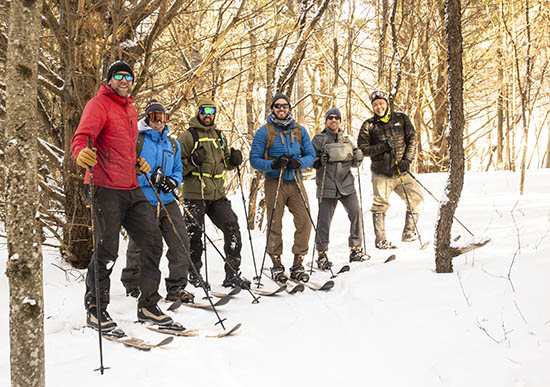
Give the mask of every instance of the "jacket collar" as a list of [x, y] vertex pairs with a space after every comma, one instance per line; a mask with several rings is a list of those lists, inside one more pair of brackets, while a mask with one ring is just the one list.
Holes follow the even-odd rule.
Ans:
[[98, 91], [97, 95], [105, 95], [107, 96], [117, 103], [123, 106], [128, 106], [126, 105], [132, 104], [134, 99], [133, 96], [126, 97], [122, 97], [117, 94], [108, 84], [103, 84]]

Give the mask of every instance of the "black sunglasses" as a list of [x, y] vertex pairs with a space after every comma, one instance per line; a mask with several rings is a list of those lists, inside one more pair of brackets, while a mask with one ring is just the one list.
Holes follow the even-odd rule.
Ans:
[[341, 119], [337, 116], [333, 115], [329, 116], [328, 115], [327, 120], [339, 120]]
[[285, 103], [281, 104], [274, 104], [273, 107], [279, 109], [288, 109], [290, 105], [288, 104], [284, 104]]

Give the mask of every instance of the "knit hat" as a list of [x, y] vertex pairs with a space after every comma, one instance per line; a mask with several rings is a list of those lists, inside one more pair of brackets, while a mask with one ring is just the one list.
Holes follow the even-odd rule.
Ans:
[[197, 104], [196, 113], [195, 115], [198, 117], [199, 113], [199, 107], [202, 106], [212, 106], [217, 107], [216, 104], [212, 98], [205, 96], [204, 97], [200, 97]]
[[154, 112], [166, 112], [165, 109], [161, 103], [154, 99], [152, 99], [147, 103], [145, 111], [145, 113], [147, 117], [149, 113]]
[[372, 104], [376, 99], [382, 99], [386, 101], [388, 104], [388, 96], [386, 92], [381, 90], [374, 90], [370, 95], [370, 99]]
[[325, 121], [327, 120], [330, 115], [334, 115], [338, 117], [341, 121], [342, 118], [341, 113], [339, 109], [335, 107], [334, 107], [330, 109], [329, 109], [325, 115]]
[[277, 93], [273, 98], [271, 102], [270, 108], [273, 109], [273, 107], [276, 101], [280, 99], [284, 99], [289, 105], [290, 109], [292, 106], [289, 99], [285, 94], [281, 93]]
[[124, 71], [129, 73], [130, 75], [134, 76], [134, 74], [131, 68], [125, 61], [121, 60], [117, 60], [111, 64], [108, 70], [107, 76], [106, 80], [109, 81], [114, 74], [120, 71]]

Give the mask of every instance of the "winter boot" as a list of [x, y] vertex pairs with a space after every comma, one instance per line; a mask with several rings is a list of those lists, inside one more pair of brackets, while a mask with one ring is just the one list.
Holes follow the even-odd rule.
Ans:
[[138, 321], [143, 322], [148, 322], [152, 323], [156, 325], [168, 325], [173, 324], [172, 318], [162, 312], [158, 305], [150, 306], [139, 307], [137, 315]]
[[222, 285], [225, 287], [229, 287], [233, 288], [238, 287], [245, 290], [250, 289], [251, 284], [249, 280], [243, 279], [238, 275], [236, 275], [232, 273], [226, 273], [226, 277], [224, 280]]
[[288, 278], [285, 273], [285, 267], [282, 265], [281, 260], [279, 255], [271, 255], [272, 263], [273, 261], [273, 266], [271, 269], [271, 275], [272, 277], [276, 282], [285, 283], [287, 282]]
[[352, 262], [362, 262], [370, 259], [371, 257], [367, 254], [363, 252], [360, 246], [355, 246], [350, 248], [350, 252], [349, 261]]
[[137, 288], [126, 288], [126, 296], [130, 296], [137, 299], [140, 295], [140, 291], [139, 288], [135, 287]]
[[194, 270], [190, 269], [192, 270], [189, 270], [189, 283], [191, 284], [195, 287], [201, 287], [201, 279], [204, 284], [207, 290], [211, 290], [209, 283], [205, 281], [201, 275], [200, 274], [196, 275]]
[[309, 278], [309, 274], [305, 273], [304, 266], [300, 263], [295, 263], [290, 269], [290, 275], [291, 279], [298, 281], [304, 282], [308, 282]]
[[386, 239], [385, 230], [385, 214], [380, 212], [373, 212], [373, 222], [375, 234], [375, 247], [379, 249], [392, 249], [397, 248], [393, 244]]
[[406, 212], [405, 225], [402, 234], [402, 242], [411, 242], [417, 240], [418, 236], [415, 230], [415, 226], [417, 223], [419, 214], [408, 211]]
[[[95, 330], [99, 330], [99, 322], [97, 312], [97, 308], [95, 304], [90, 304], [87, 309], [87, 325]], [[101, 311], [101, 327], [103, 332], [108, 332], [112, 331], [116, 329], [117, 325], [111, 318], [106, 309]]]
[[166, 300], [171, 301], [176, 301], [180, 300], [184, 303], [194, 303], [194, 294], [185, 290], [185, 289], [180, 287], [169, 291], [166, 297]]
[[318, 255], [317, 264], [319, 269], [324, 270], [328, 270], [333, 266], [332, 262], [329, 261], [326, 251], [322, 251], [318, 253]]

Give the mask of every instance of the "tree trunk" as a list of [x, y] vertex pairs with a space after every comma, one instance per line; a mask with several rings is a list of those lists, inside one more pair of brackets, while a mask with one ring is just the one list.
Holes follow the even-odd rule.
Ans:
[[42, 1], [31, 1], [11, 0], [6, 72], [7, 90], [6, 109], [6, 138], [7, 142], [6, 155], [7, 176], [6, 180], [7, 210], [6, 226], [8, 245], [8, 259], [6, 273], [9, 280], [10, 304], [10, 351], [11, 387], [45, 386], [44, 350], [44, 323], [43, 274], [41, 244], [42, 235], [37, 216], [39, 197], [37, 166], [38, 139], [39, 128], [37, 110], [38, 53], [40, 42], [40, 33]]
[[448, 56], [448, 83], [449, 121], [448, 140], [450, 157], [449, 164], [449, 177], [445, 191], [448, 197], [442, 201], [439, 210], [440, 215], [436, 224], [435, 247], [435, 254], [436, 272], [441, 273], [449, 273], [453, 272], [452, 260], [453, 254], [450, 246], [451, 232], [453, 217], [461, 195], [464, 179], [464, 160], [463, 137], [464, 124], [463, 93], [462, 45], [461, 22], [461, 9], [460, 0], [446, 0], [446, 21]]

